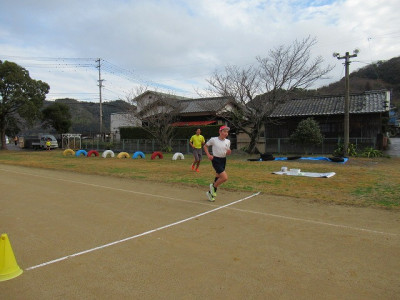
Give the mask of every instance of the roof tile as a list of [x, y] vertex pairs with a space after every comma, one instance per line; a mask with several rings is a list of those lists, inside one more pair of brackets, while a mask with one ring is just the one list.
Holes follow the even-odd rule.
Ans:
[[[319, 115], [325, 115], [344, 114], [344, 96], [324, 96], [316, 98], [296, 99], [289, 101], [277, 106], [275, 110], [271, 113], [270, 117], [308, 116]], [[389, 111], [390, 103], [390, 93], [385, 90], [380, 91], [370, 91], [360, 94], [354, 94], [350, 95], [350, 102], [349, 113], [354, 114], [373, 113]]]
[[185, 100], [180, 100], [179, 103], [182, 107], [181, 114], [189, 113], [210, 112], [215, 112], [220, 110], [224, 108], [229, 101], [229, 99], [225, 97], [216, 97], [214, 98], [205, 98]]

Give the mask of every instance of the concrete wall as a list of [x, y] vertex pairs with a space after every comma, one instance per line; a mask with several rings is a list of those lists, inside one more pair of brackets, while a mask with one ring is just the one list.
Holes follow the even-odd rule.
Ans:
[[[243, 148], [244, 147], [248, 147], [249, 143], [250, 143], [250, 139], [248, 135], [242, 132], [240, 132], [236, 134], [237, 140], [237, 149], [239, 150]], [[265, 153], [265, 139], [264, 137], [260, 137], [256, 145], [257, 149], [262, 153]]]
[[131, 113], [113, 113], [112, 115], [111, 113], [111, 118], [110, 127], [111, 137], [113, 141], [120, 141], [120, 128], [122, 127], [126, 127], [130, 126], [137, 127], [142, 125], [141, 121], [133, 116]]

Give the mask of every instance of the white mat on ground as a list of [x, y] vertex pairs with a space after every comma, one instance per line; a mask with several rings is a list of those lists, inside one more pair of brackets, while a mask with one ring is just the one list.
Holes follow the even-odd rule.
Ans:
[[277, 172], [273, 172], [272, 174], [282, 175], [299, 176], [309, 177], [320, 178], [329, 178], [335, 175], [337, 173], [333, 172], [323, 173], [305, 172], [291, 172], [290, 170], [286, 172], [279, 171]]

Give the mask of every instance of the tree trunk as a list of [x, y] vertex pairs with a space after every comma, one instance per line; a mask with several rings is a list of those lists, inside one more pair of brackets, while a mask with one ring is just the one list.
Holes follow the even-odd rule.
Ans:
[[257, 144], [259, 136], [259, 128], [254, 128], [250, 135], [249, 134], [250, 140], [250, 142], [248, 148], [248, 153], [253, 154], [255, 153], [255, 151]]
[[164, 137], [161, 140], [160, 138], [161, 146], [160, 144], [161, 148], [160, 150], [164, 151], [165, 152], [169, 152], [169, 146], [170, 148], [169, 144], [170, 144], [168, 139]]
[[7, 150], [6, 140], [5, 135], [5, 127], [3, 120], [1, 120], [0, 128], [1, 128], [0, 132], [1, 136], [1, 150]]

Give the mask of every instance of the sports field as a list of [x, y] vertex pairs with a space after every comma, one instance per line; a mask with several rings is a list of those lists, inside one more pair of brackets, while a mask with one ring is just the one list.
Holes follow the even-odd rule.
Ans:
[[[0, 164], [0, 232], [8, 234], [18, 263], [25, 272], [19, 277], [0, 283], [0, 299], [396, 299], [400, 292], [400, 216], [397, 210], [388, 210], [365, 207], [340, 206], [257, 192], [219, 189], [216, 203], [206, 201], [204, 188], [186, 185], [64, 171]], [[205, 164], [203, 170], [210, 169], [209, 165]]]

